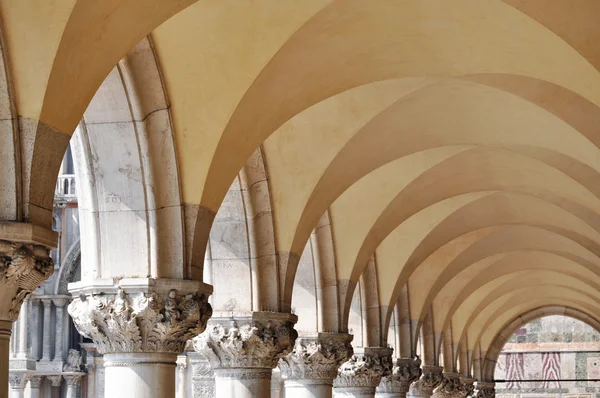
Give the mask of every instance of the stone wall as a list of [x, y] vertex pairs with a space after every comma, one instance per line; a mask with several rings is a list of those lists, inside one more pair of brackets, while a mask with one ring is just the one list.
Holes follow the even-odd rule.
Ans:
[[[497, 394], [502, 398], [564, 398], [595, 398], [600, 397], [600, 383], [587, 381], [584, 379], [600, 379], [600, 333], [581, 321], [561, 316], [550, 316], [533, 321], [517, 331], [505, 346], [499, 358], [494, 377], [507, 382], [496, 384]], [[522, 381], [533, 379], [546, 381], [528, 382]], [[564, 381], [575, 378], [580, 381]]]

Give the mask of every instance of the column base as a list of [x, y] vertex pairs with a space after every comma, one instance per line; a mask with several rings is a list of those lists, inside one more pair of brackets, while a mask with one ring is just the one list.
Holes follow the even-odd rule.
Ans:
[[177, 355], [169, 353], [114, 353], [104, 355], [105, 379], [105, 396], [113, 398], [173, 398], [175, 390], [175, 374]]
[[271, 393], [271, 381], [272, 369], [268, 368], [228, 368], [226, 369], [215, 369], [215, 390], [219, 398], [269, 398]]
[[331, 398], [333, 389], [333, 380], [297, 379], [289, 379], [284, 381], [285, 395], [286, 398]]

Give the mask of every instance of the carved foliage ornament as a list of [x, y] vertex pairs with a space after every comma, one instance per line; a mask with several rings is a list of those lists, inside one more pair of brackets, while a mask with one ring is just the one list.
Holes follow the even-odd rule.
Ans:
[[411, 395], [424, 396], [430, 396], [435, 388], [442, 383], [444, 379], [441, 367], [423, 367], [423, 373], [420, 379], [410, 385], [410, 389]]
[[101, 295], [81, 295], [69, 305], [68, 310], [80, 334], [92, 339], [96, 344], [98, 351], [103, 354], [111, 353], [159, 352], [182, 353], [188, 340], [205, 330], [208, 319], [212, 314], [212, 309], [205, 294], [195, 294], [179, 295], [176, 290], [171, 290], [166, 298], [154, 293], [140, 293], [132, 298], [119, 288], [116, 295], [112, 297]]
[[287, 320], [278, 320], [274, 319], [262, 322], [256, 321], [247, 321], [239, 327], [234, 319], [229, 327], [218, 324], [211, 326], [202, 334], [193, 340], [195, 350], [206, 358], [211, 364], [214, 369], [223, 368], [275, 368], [280, 358], [290, 352], [297, 337], [297, 333], [294, 327], [294, 322]]
[[364, 355], [358, 356], [354, 355], [351, 359], [340, 366], [337, 377], [334, 381], [334, 387], [342, 388], [357, 387], [377, 387], [380, 383], [382, 378], [391, 375], [393, 366], [392, 364], [391, 355]]
[[460, 380], [457, 375], [457, 377], [443, 377], [442, 381], [439, 385], [434, 391], [433, 396], [435, 398], [465, 398], [467, 394], [462, 394], [465, 392]]
[[18, 317], [22, 302], [25, 298], [53, 273], [54, 269], [53, 260], [49, 257], [50, 249], [44, 246], [18, 242], [12, 242], [0, 240], [0, 280], [3, 286], [2, 289], [8, 289], [13, 292], [10, 306], [8, 309], [8, 320], [15, 321]]
[[333, 380], [337, 375], [338, 367], [352, 356], [353, 350], [351, 342], [352, 336], [344, 334], [331, 334], [330, 336], [308, 339], [297, 339], [293, 352], [281, 358], [278, 365], [281, 371], [282, 378], [287, 379]]
[[404, 358], [393, 360], [393, 370], [391, 375], [383, 377], [381, 383], [378, 387], [377, 391], [383, 393], [406, 393], [409, 389], [410, 385], [421, 377], [422, 373], [421, 366], [421, 360], [418, 358], [414, 359]]
[[492, 386], [477, 386], [475, 389], [474, 397], [477, 398], [495, 398], [495, 388]]

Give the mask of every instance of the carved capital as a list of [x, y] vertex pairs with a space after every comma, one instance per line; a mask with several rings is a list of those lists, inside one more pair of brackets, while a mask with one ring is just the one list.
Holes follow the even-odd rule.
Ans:
[[458, 374], [454, 373], [443, 373], [443, 377], [442, 381], [434, 390], [432, 397], [437, 398], [466, 398], [466, 391], [460, 379]]
[[410, 387], [410, 385], [421, 377], [422, 373], [421, 366], [421, 360], [417, 358], [397, 358], [393, 360], [393, 369], [391, 375], [383, 377], [381, 382], [376, 391], [380, 393], [406, 394]]
[[430, 397], [432, 394], [434, 389], [440, 385], [444, 379], [443, 374], [443, 368], [435, 366], [423, 366], [422, 372], [422, 376], [416, 381], [410, 385], [409, 391], [408, 395], [413, 396], [423, 396]]
[[333, 380], [337, 377], [337, 372], [340, 365], [350, 359], [353, 353], [352, 342], [353, 336], [348, 334], [336, 333], [319, 333], [318, 337], [310, 338], [298, 338], [291, 353], [281, 358], [278, 365], [281, 371], [281, 375], [283, 379]]
[[29, 378], [30, 388], [35, 389], [39, 389], [44, 379], [44, 376], [32, 376]]
[[62, 376], [60, 375], [49, 375], [51, 376], [46, 376], [48, 380], [50, 380], [52, 387], [60, 387], [62, 380]]
[[112, 353], [182, 353], [187, 341], [203, 331], [212, 312], [207, 295], [199, 292], [181, 292], [175, 289], [168, 290], [149, 287], [146, 291], [139, 291], [139, 287], [127, 293], [120, 285], [113, 294], [85, 294], [82, 290], [67, 308], [80, 334], [92, 339], [96, 344], [98, 352], [103, 354]]
[[54, 268], [53, 261], [50, 257], [50, 249], [46, 246], [30, 243], [0, 240], [0, 319], [12, 321], [16, 321], [23, 301], [53, 273]]
[[279, 359], [291, 351], [298, 336], [294, 326], [298, 318], [293, 314], [269, 312], [255, 312], [250, 315], [243, 315], [225, 319], [220, 317], [211, 319], [207, 330], [193, 340], [195, 350], [209, 361], [214, 369], [245, 368], [275, 368]]
[[361, 349], [357, 349], [349, 361], [342, 364], [338, 370], [338, 374], [333, 383], [334, 387], [339, 388], [359, 388], [368, 387], [373, 389], [380, 384], [382, 377], [386, 377], [392, 374], [393, 367], [391, 355], [393, 350], [390, 348], [370, 347], [366, 347]]
[[491, 382], [481, 382], [477, 381], [475, 384], [474, 393], [474, 397], [477, 398], [495, 398], [495, 383]]
[[24, 389], [27, 383], [29, 376], [27, 372], [10, 372], [9, 375], [9, 382], [11, 389]]
[[67, 374], [63, 375], [64, 378], [68, 386], [77, 386], [79, 383], [83, 375], [82, 373], [78, 374]]

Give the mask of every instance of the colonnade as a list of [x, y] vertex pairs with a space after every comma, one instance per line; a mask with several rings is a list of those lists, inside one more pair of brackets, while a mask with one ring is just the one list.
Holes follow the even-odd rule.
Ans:
[[[142, 397], [171, 398], [178, 393], [181, 397], [187, 387], [181, 384], [176, 392], [176, 375], [184, 373], [186, 364], [178, 363], [178, 357], [191, 339], [197, 354], [206, 359], [214, 371], [216, 396], [225, 398], [266, 397], [271, 396], [271, 376], [274, 368], [279, 367], [284, 384], [285, 398], [333, 397], [406, 397], [465, 398], [473, 393], [478, 397], [493, 396], [493, 385], [474, 383], [472, 379], [460, 378], [458, 374], [444, 373], [440, 366], [421, 366], [420, 359], [393, 358], [392, 348], [383, 347], [352, 348], [352, 335], [345, 333], [321, 333], [312, 337], [299, 337], [294, 327], [298, 317], [289, 313], [261, 311], [246, 313], [213, 313], [208, 300], [212, 287], [201, 282], [185, 280], [141, 278], [124, 278], [76, 282], [69, 287], [73, 297], [68, 309], [79, 332], [94, 341], [94, 347], [86, 347], [89, 372], [95, 369], [93, 350], [103, 354], [105, 397]], [[0, 310], [2, 368], [0, 378], [4, 384], [3, 391], [11, 387], [11, 397], [18, 398], [24, 397], [25, 386], [29, 383], [32, 398], [39, 398], [41, 382], [47, 377], [58, 388], [63, 378], [67, 383], [67, 398], [74, 398], [83, 373], [78, 369], [62, 374], [31, 374], [26, 368], [8, 373], [9, 339], [20, 308], [28, 312], [31, 300], [25, 301], [30, 293], [51, 274], [53, 266], [49, 254], [53, 235], [28, 224], [13, 224], [10, 229], [1, 230], [0, 248], [3, 268]], [[48, 333], [44, 334], [41, 362], [62, 362], [62, 358], [53, 356], [50, 347], [54, 346], [56, 354], [62, 352], [62, 331], [57, 329], [54, 342]], [[44, 322], [49, 323], [52, 305], [56, 306], [56, 320], [62, 323], [66, 299], [57, 300], [39, 297], [43, 306]], [[26, 325], [15, 325], [18, 336], [16, 355], [26, 359]], [[22, 240], [6, 240], [9, 231]]]

